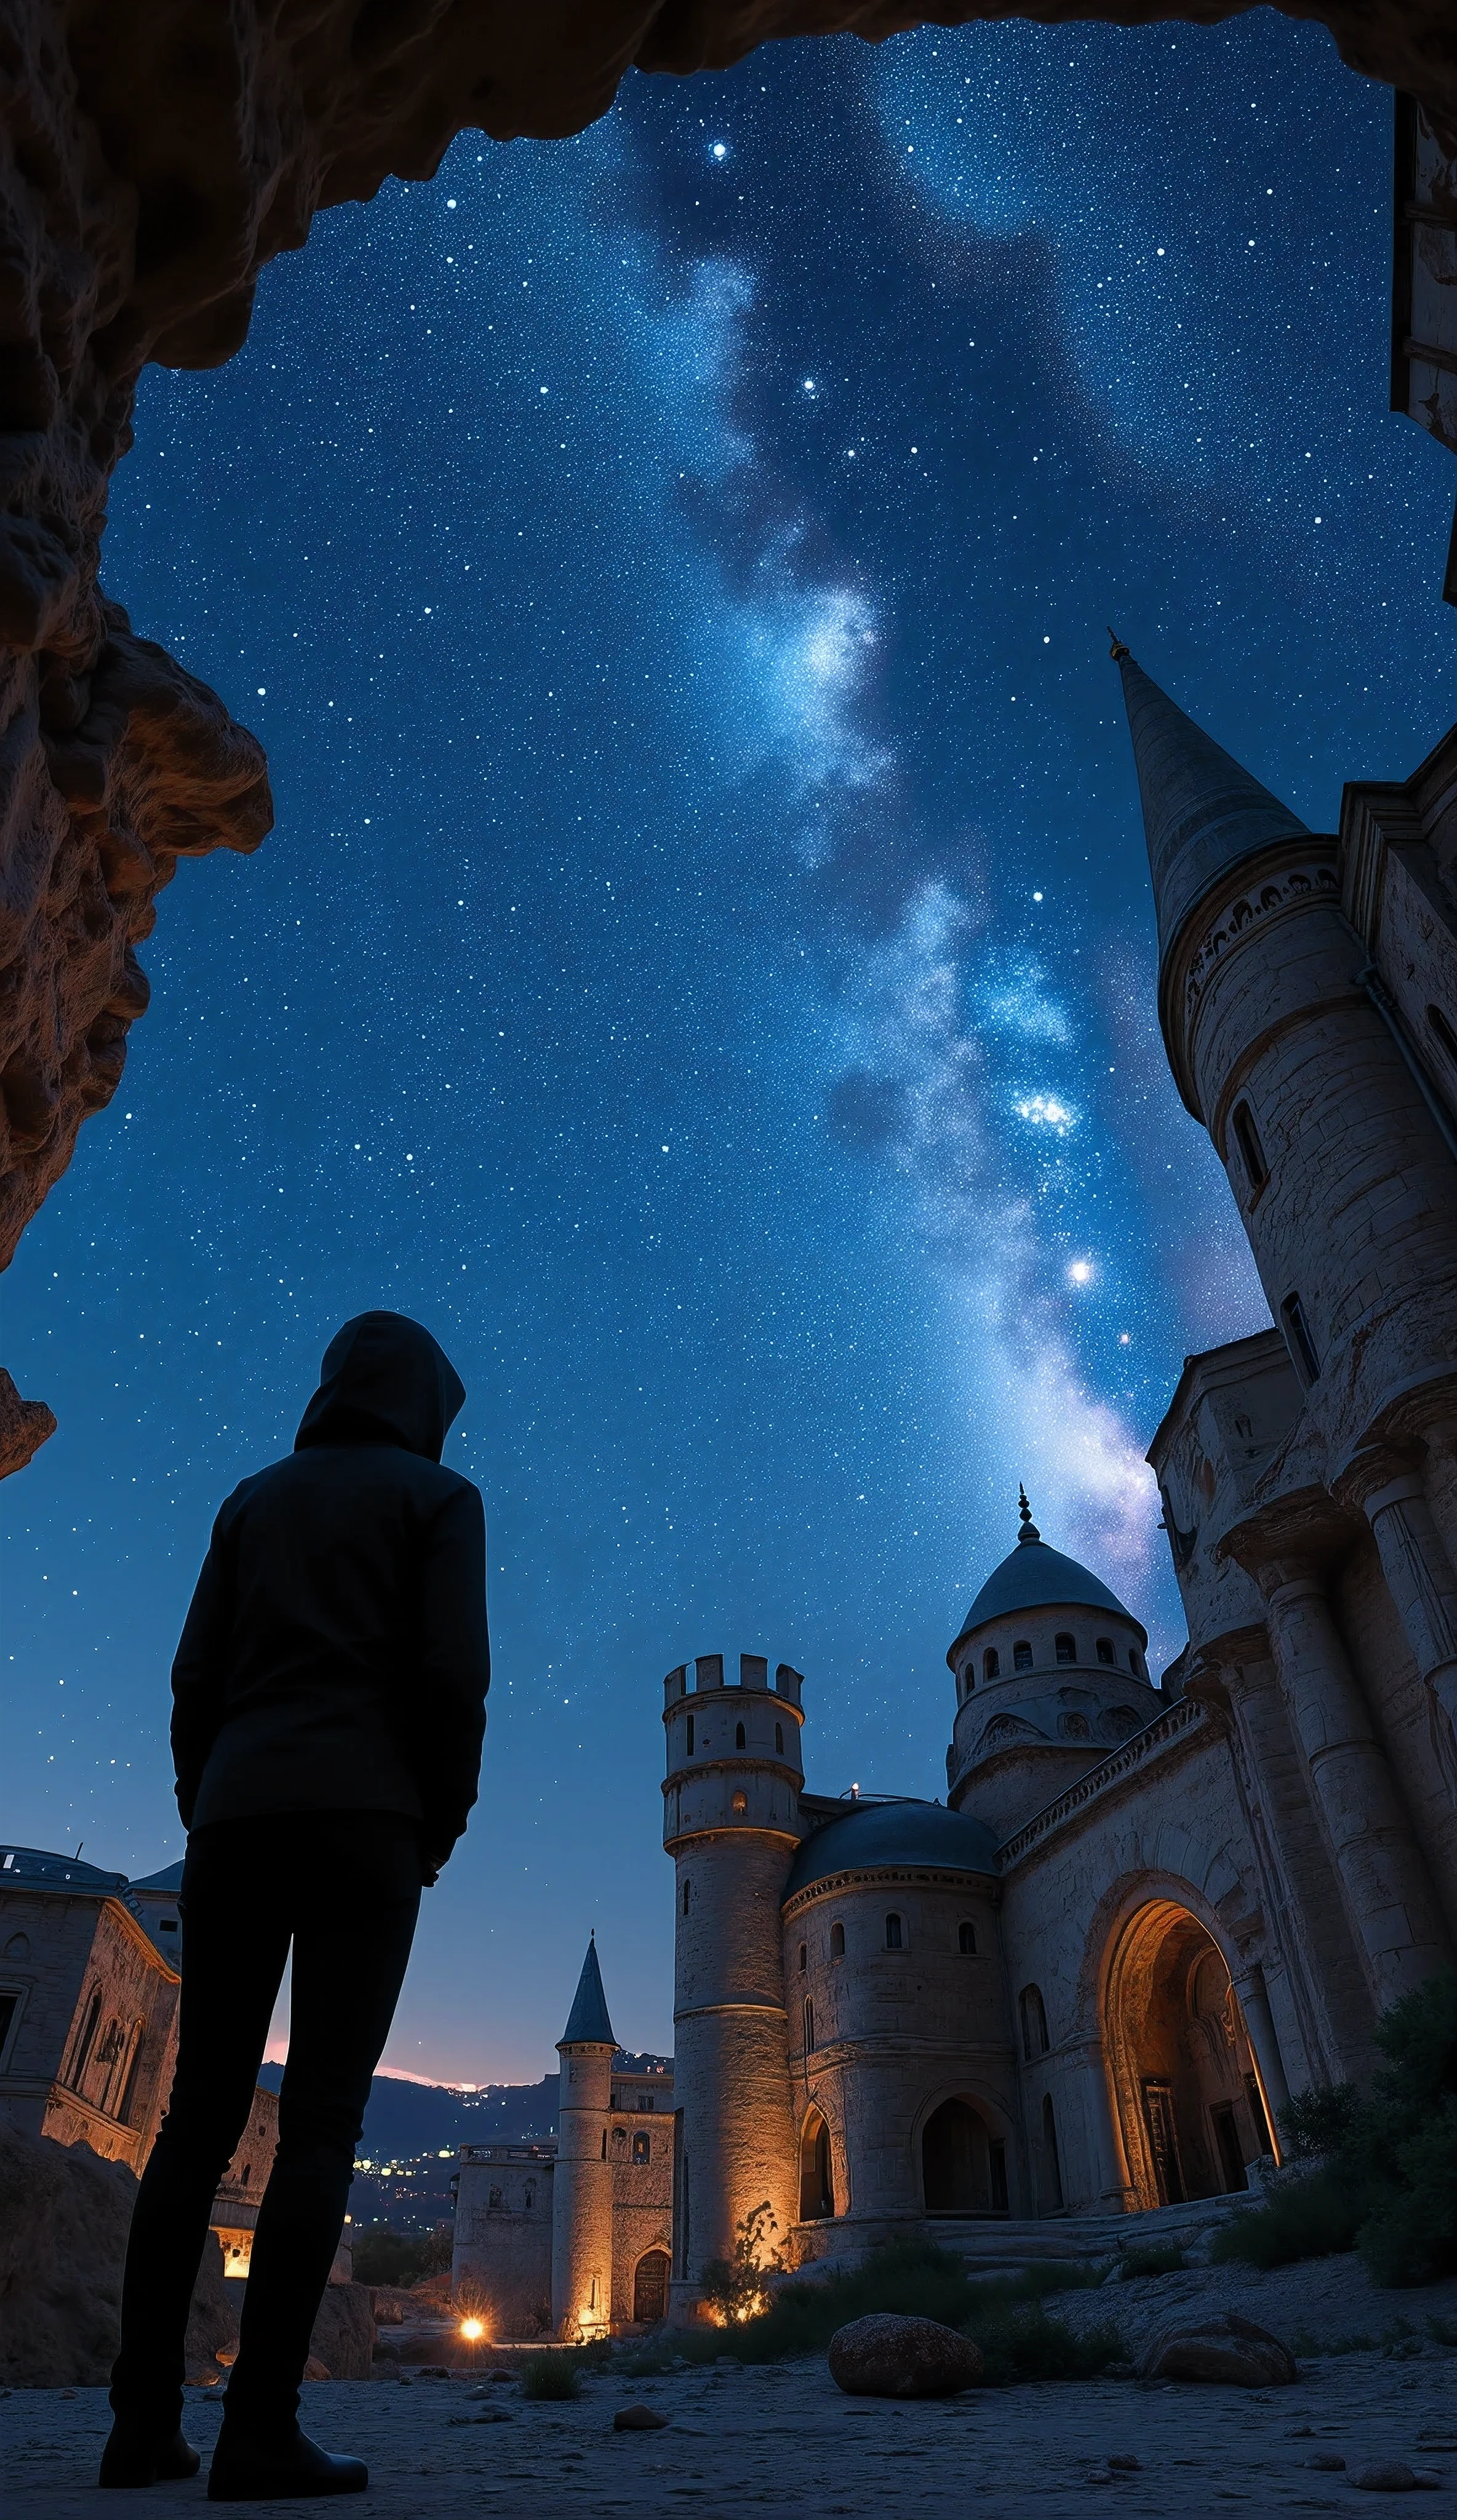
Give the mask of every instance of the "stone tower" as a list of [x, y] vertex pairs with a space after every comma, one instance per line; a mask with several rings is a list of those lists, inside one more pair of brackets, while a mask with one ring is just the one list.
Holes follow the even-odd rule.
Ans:
[[781, 1662], [771, 1690], [764, 1657], [741, 1655], [739, 1685], [725, 1687], [722, 1655], [703, 1656], [665, 1676], [664, 1846], [675, 1859], [675, 2095], [677, 2110], [672, 2317], [691, 2319], [700, 2297], [700, 2272], [706, 2260], [731, 2258], [744, 2220], [767, 2202], [782, 2239], [798, 2218], [797, 2142], [790, 2085], [780, 1907], [790, 1868], [802, 1834], [801, 1675]]
[[[1175, 706], [1116, 640], [1138, 773], [1159, 923], [1161, 1025], [1176, 1084], [1221, 1158], [1304, 1405], [1222, 1547], [1258, 1586], [1279, 1679], [1376, 2004], [1384, 2005], [1444, 1964], [1457, 1909], [1457, 1844], [1444, 1815], [1414, 1822], [1391, 1766], [1391, 1745], [1420, 1730], [1427, 1768], [1444, 1776], [1447, 1811], [1457, 1776], [1457, 1493], [1430, 1477], [1433, 1449], [1451, 1442], [1457, 1412], [1457, 1159], [1429, 1084], [1343, 900], [1339, 840], [1314, 833]], [[1408, 1697], [1392, 1657], [1376, 1657], [1358, 1679], [1336, 1574], [1373, 1547], [1412, 1656], [1425, 1708]]]
[[615, 2041], [607, 2008], [594, 1936], [590, 1940], [567, 2026], [558, 2045], [560, 2067], [557, 2156], [553, 2186], [552, 2246], [552, 2318], [554, 2334], [569, 2340], [607, 2334], [611, 2320], [613, 2251], [613, 2185], [608, 2144]]

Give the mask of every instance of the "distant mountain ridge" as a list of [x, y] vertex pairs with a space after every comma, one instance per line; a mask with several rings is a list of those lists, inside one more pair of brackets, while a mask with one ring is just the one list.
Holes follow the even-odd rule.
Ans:
[[[559, 2076], [547, 2074], [537, 2084], [485, 2086], [473, 2091], [378, 2074], [373, 2078], [359, 2148], [360, 2158], [383, 2163], [411, 2161], [467, 2143], [546, 2139], [556, 2133]], [[257, 2080], [275, 2092], [282, 2086], [283, 2066], [271, 2063], [262, 2067]]]

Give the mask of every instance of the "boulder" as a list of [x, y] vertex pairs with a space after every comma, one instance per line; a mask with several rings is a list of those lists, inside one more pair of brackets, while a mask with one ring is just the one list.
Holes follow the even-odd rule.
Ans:
[[614, 2415], [614, 2430], [621, 2432], [654, 2430], [666, 2427], [669, 2419], [662, 2413], [639, 2404], [620, 2408]]
[[1298, 2375], [1295, 2357], [1277, 2337], [1237, 2314], [1228, 2311], [1166, 2326], [1149, 2340], [1138, 2362], [1138, 2377], [1145, 2384], [1161, 2380], [1187, 2380], [1257, 2388], [1295, 2382]]
[[947, 2396], [977, 2384], [982, 2375], [982, 2358], [976, 2345], [953, 2328], [924, 2318], [880, 2314], [865, 2316], [838, 2330], [827, 2351], [829, 2371], [839, 2387], [846, 2393], [905, 2398]]
[[1400, 2460], [1385, 2460], [1365, 2465], [1352, 2473], [1351, 2482], [1355, 2488], [1378, 2492], [1404, 2492], [1439, 2488], [1440, 2478], [1434, 2472], [1412, 2468]]
[[364, 2380], [371, 2377], [377, 2331], [367, 2287], [332, 2283], [326, 2287], [310, 2341], [310, 2350], [336, 2380]]

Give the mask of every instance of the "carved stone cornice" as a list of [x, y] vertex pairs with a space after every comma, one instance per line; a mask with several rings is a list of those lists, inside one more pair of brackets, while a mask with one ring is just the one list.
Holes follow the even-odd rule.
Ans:
[[1187, 1048], [1203, 997], [1222, 962], [1250, 933], [1265, 931], [1277, 920], [1322, 901], [1340, 912], [1339, 843], [1333, 834], [1285, 835], [1232, 871], [1186, 922], [1171, 951], [1165, 955], [1160, 977], [1160, 1019], [1175, 1079], [1187, 1108], [1207, 1127], [1208, 1123], [1199, 1100]]
[[1309, 1580], [1323, 1582], [1336, 1561], [1361, 1537], [1365, 1523], [1322, 1487], [1309, 1486], [1262, 1505], [1257, 1511], [1230, 1527], [1214, 1546], [1214, 1556], [1231, 1558], [1251, 1575], [1266, 1599], [1288, 1583]]

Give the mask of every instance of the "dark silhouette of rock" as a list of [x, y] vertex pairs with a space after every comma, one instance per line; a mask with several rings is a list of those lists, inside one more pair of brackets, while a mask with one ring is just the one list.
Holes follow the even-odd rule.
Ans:
[[614, 2430], [618, 2431], [647, 2431], [666, 2427], [670, 2418], [658, 2411], [643, 2405], [633, 2405], [617, 2409], [614, 2417]]
[[1298, 2374], [1295, 2358], [1280, 2340], [1256, 2324], [1230, 2311], [1168, 2326], [1148, 2342], [1138, 2363], [1138, 2377], [1146, 2383], [1158, 2380], [1189, 2380], [1258, 2388], [1297, 2381]]
[[[244, 342], [261, 265], [303, 245], [317, 210], [373, 196], [388, 176], [429, 179], [457, 131], [476, 127], [496, 140], [570, 136], [607, 111], [627, 69], [679, 73], [729, 67], [766, 40], [847, 29], [876, 40], [933, 17], [942, 23], [1005, 16], [1004, 0], [933, 10], [904, 0], [570, 0], [553, 10], [493, 9], [452, 0], [241, 0], [223, 10], [203, 0], [7, 0], [0, 23], [0, 1264], [69, 1159], [80, 1121], [117, 1090], [129, 1027], [149, 999], [137, 955], [179, 856], [256, 847], [272, 823], [264, 755], [212, 694], [141, 637], [97, 582], [110, 472], [131, 443], [134, 389], [144, 364], [209, 369]], [[1352, 68], [1418, 97], [1448, 146], [1457, 134], [1457, 61], [1449, 0], [1285, 0], [1287, 15], [1323, 22]], [[1047, 22], [1101, 17], [1127, 25], [1175, 16], [1207, 23], [1241, 12], [1231, 0], [1028, 0]]]
[[56, 1430], [55, 1415], [45, 1403], [22, 1399], [10, 1374], [0, 1368], [0, 1478], [25, 1466], [37, 1449]]
[[828, 2363], [831, 2376], [845, 2393], [903, 2398], [948, 2396], [979, 2382], [983, 2360], [976, 2345], [956, 2330], [928, 2318], [874, 2313], [838, 2329], [828, 2348]]

